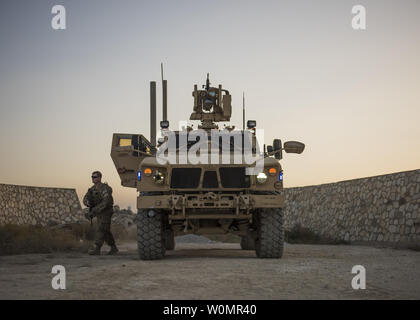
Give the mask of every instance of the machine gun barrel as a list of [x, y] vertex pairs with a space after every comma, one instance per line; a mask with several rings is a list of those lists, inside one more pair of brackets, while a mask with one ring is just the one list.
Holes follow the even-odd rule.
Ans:
[[210, 88], [209, 73], [207, 73], [206, 86], [206, 90], [207, 92]]

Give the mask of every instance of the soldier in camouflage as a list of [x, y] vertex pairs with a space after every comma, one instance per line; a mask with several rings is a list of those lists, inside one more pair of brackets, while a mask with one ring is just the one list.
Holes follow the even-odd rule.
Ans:
[[95, 247], [89, 250], [89, 255], [100, 255], [101, 247], [105, 241], [111, 248], [108, 254], [112, 255], [118, 252], [113, 236], [110, 229], [111, 223], [111, 217], [113, 213], [113, 207], [112, 188], [105, 183], [101, 183], [102, 174], [98, 171], [92, 172], [92, 181], [94, 185], [90, 188], [84, 197], [83, 201], [84, 205], [90, 208], [87, 218], [91, 219], [96, 216], [97, 220], [97, 226], [95, 234]]

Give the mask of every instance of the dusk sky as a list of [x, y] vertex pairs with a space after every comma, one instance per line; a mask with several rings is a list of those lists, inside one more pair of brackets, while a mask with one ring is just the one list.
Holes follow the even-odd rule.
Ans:
[[[103, 0], [35, 1], [1, 0], [0, 5], [0, 183], [40, 186], [75, 188], [81, 197], [91, 184], [91, 171], [100, 170], [113, 189], [115, 204], [135, 208], [136, 190], [123, 188], [110, 156], [111, 139], [114, 132], [143, 134], [149, 139], [149, 81], [158, 80], [158, 119], [161, 119], [160, 62], [164, 63], [165, 77], [168, 81], [168, 115], [172, 129], [177, 129], [179, 121], [188, 119], [193, 107], [192, 91], [194, 84], [204, 84], [207, 71], [214, 86], [221, 84], [232, 93], [233, 114], [231, 123], [242, 127], [242, 91], [246, 94], [247, 119], [256, 119], [258, 127], [264, 129], [265, 143], [270, 144], [274, 138], [303, 141], [307, 146], [301, 155], [285, 154], [282, 162], [285, 187], [313, 185], [416, 169], [420, 167], [420, 0], [390, 1], [328, 0], [312, 1], [216, 1], [185, 0], [171, 1], [107, 1]], [[51, 26], [51, 9], [56, 3], [66, 7], [66, 30], [54, 30]], [[352, 7], [358, 4], [365, 6], [367, 13], [367, 30], [352, 30]]]

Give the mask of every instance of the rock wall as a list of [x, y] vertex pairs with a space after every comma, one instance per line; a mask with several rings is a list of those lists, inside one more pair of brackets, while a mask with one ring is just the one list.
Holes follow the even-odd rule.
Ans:
[[[290, 230], [297, 224], [310, 229], [322, 237], [353, 242], [411, 243], [420, 244], [420, 170], [416, 170], [320, 185], [285, 189], [286, 200], [285, 227]], [[0, 184], [0, 224], [7, 223], [41, 225], [68, 223], [84, 220], [83, 212], [75, 189], [32, 187]]]
[[46, 225], [75, 222], [83, 218], [81, 206], [75, 189], [53, 188], [36, 187], [0, 184], [0, 224], [5, 224], [10, 223], [17, 224]]
[[353, 242], [388, 242], [406, 244], [420, 244], [420, 170], [410, 171], [320, 185], [285, 189], [286, 198], [285, 227], [289, 230], [294, 226], [298, 224], [311, 230], [321, 236], [336, 240], [343, 240]]

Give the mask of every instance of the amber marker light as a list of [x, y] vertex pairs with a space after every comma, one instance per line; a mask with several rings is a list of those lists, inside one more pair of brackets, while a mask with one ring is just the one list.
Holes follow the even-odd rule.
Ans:
[[277, 172], [276, 168], [270, 168], [268, 171], [271, 176], [275, 176]]
[[144, 171], [144, 173], [146, 176], [150, 176], [152, 172], [152, 171], [150, 168], [146, 168]]

